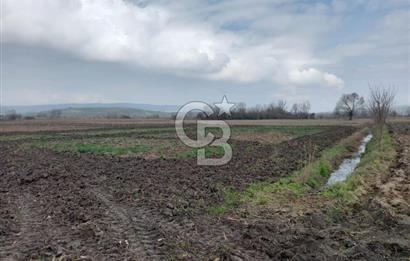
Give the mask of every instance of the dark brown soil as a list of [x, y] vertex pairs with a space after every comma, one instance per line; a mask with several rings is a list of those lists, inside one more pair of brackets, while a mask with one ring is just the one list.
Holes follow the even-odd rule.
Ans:
[[[305, 198], [292, 201], [292, 205], [288, 206], [284, 205], [277, 209], [269, 209], [255, 213], [247, 212], [231, 217], [234, 221], [236, 234], [232, 238], [234, 242], [235, 249], [248, 250], [256, 250], [257, 259], [292, 260], [410, 260], [410, 254], [410, 124], [396, 124], [391, 126], [398, 152], [397, 163], [386, 176], [373, 177], [369, 180], [367, 191], [363, 194], [363, 198], [348, 209], [341, 205], [338, 212], [332, 213], [340, 206], [323, 202], [317, 202], [318, 198], [314, 195], [309, 195]], [[302, 210], [298, 209], [298, 204], [301, 205]]]
[[[256, 217], [236, 215], [213, 216], [207, 211], [208, 207], [223, 201], [223, 188], [229, 186], [241, 189], [253, 181], [274, 181], [299, 169], [306, 163], [307, 155], [305, 148], [314, 144], [316, 154], [354, 132], [352, 127], [341, 127], [324, 133], [307, 136], [276, 144], [264, 145], [254, 142], [234, 142], [234, 158], [228, 165], [221, 167], [197, 167], [195, 160], [148, 160], [132, 157], [101, 156], [86, 154], [57, 153], [47, 150], [20, 150], [17, 142], [2, 142], [0, 155], [0, 260], [56, 259], [61, 260], [79, 259], [108, 260], [216, 260], [292, 259], [297, 260], [361, 259], [378, 260], [408, 257], [406, 242], [391, 242], [383, 239], [408, 231], [408, 227], [398, 224], [395, 218], [391, 218], [372, 204], [359, 205], [351, 216], [343, 216], [339, 222], [326, 223], [325, 213], [320, 210], [314, 210], [295, 217], [288, 213], [270, 214]], [[357, 227], [361, 232], [367, 228], [381, 234], [375, 240], [363, 243], [362, 234], [351, 234]], [[403, 128], [399, 128], [396, 135], [402, 135]]]

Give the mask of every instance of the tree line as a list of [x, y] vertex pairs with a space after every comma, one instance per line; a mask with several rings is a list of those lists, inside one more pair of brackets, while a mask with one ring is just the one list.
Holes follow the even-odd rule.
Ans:
[[[288, 106], [287, 101], [281, 100], [265, 105], [259, 105], [251, 107], [247, 107], [243, 102], [236, 104], [233, 108], [230, 115], [223, 114], [219, 115], [218, 107], [213, 108], [215, 113], [209, 117], [205, 117], [203, 113], [194, 112], [189, 114], [189, 118], [228, 119], [249, 119], [253, 120], [268, 119], [303, 119], [326, 118], [345, 118], [351, 120], [354, 118], [362, 118], [377, 117], [377, 121], [382, 122], [389, 116], [405, 116], [410, 117], [410, 106], [401, 111], [397, 111], [393, 109], [395, 94], [395, 88], [379, 86], [377, 87], [370, 87], [370, 94], [367, 100], [356, 92], [344, 94], [340, 97], [332, 113], [318, 113], [320, 114], [311, 113], [311, 105], [309, 101], [298, 102]], [[23, 119], [46, 118], [54, 119], [62, 116], [62, 110], [52, 110], [47, 112], [39, 113], [34, 116], [23, 116], [14, 110], [9, 110], [4, 115], [0, 115], [0, 120], [18, 120]], [[115, 115], [111, 118], [131, 118], [126, 115]]]
[[247, 108], [245, 103], [242, 102], [235, 105], [230, 115], [220, 115], [217, 107], [214, 108], [215, 113], [209, 117], [205, 117], [203, 113], [195, 114], [198, 118], [225, 119], [303, 119], [326, 118], [345, 118], [349, 120], [353, 120], [353, 118], [370, 118], [376, 116], [381, 119], [385, 119], [389, 116], [405, 116], [410, 117], [410, 105], [403, 111], [397, 111], [393, 109], [395, 94], [395, 89], [391, 87], [380, 87], [370, 87], [370, 94], [367, 100], [355, 92], [344, 94], [340, 97], [332, 113], [319, 113], [321, 114], [310, 113], [311, 105], [309, 101], [300, 102], [288, 107], [286, 100], [280, 100], [275, 103], [271, 103], [267, 105], [258, 105], [253, 107]]
[[245, 103], [238, 103], [232, 110], [230, 118], [233, 119], [311, 119], [315, 118], [315, 114], [310, 112], [311, 108], [311, 105], [309, 101], [305, 101], [298, 103], [294, 103], [289, 109], [285, 100], [279, 100], [278, 102], [267, 104], [269, 105], [258, 105], [253, 107], [247, 108]]

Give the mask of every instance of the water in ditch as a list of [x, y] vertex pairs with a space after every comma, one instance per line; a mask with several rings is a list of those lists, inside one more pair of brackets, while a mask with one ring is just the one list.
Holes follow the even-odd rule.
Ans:
[[341, 164], [338, 169], [333, 172], [328, 180], [326, 186], [330, 186], [336, 183], [344, 181], [347, 177], [351, 175], [359, 163], [360, 163], [361, 157], [365, 151], [367, 143], [372, 139], [373, 135], [369, 134], [363, 139], [358, 151], [353, 154], [352, 158], [346, 159]]

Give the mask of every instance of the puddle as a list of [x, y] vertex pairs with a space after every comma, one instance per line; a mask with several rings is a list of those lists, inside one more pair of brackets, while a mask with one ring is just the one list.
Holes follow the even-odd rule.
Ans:
[[351, 175], [357, 166], [360, 162], [362, 154], [365, 152], [367, 143], [372, 139], [373, 135], [369, 134], [363, 139], [358, 151], [353, 154], [352, 158], [344, 160], [337, 170], [333, 172], [327, 182], [326, 186], [330, 186], [338, 182], [340, 182], [344, 181], [347, 177]]

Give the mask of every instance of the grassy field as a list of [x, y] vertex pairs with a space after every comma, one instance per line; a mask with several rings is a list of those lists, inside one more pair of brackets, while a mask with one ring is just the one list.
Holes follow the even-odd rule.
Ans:
[[[6, 135], [0, 136], [0, 141], [23, 141], [21, 146], [28, 148], [33, 148], [50, 149], [56, 152], [65, 152], [84, 153], [138, 156], [148, 158], [173, 158], [184, 159], [196, 157], [196, 149], [189, 148], [178, 139], [174, 128], [164, 127], [144, 128], [131, 128], [100, 130], [77, 131], [73, 133], [67, 132], [52, 134], [24, 134]], [[233, 126], [231, 130], [232, 147], [238, 142], [265, 142], [276, 143], [295, 138], [332, 130], [335, 127], [325, 126]], [[220, 147], [212, 147], [208, 146], [206, 150], [207, 155], [219, 156], [223, 155], [223, 149]], [[217, 137], [221, 135], [220, 129], [207, 129], [207, 132], [211, 132]], [[195, 131], [192, 127], [185, 131], [192, 136], [195, 136]]]

